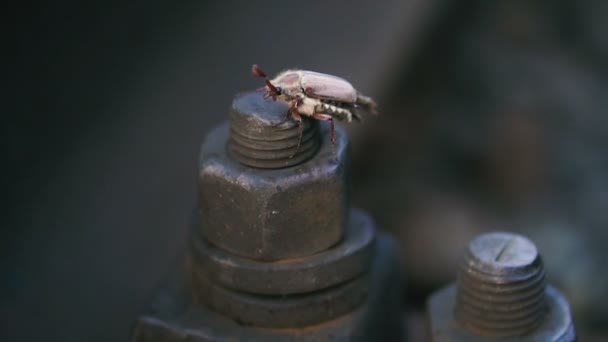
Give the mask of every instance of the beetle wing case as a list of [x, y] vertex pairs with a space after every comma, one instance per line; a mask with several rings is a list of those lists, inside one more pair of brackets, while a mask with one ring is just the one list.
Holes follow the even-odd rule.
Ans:
[[344, 79], [331, 75], [308, 71], [302, 71], [301, 86], [308, 97], [323, 99], [341, 102], [352, 103], [356, 102], [357, 93], [353, 86]]

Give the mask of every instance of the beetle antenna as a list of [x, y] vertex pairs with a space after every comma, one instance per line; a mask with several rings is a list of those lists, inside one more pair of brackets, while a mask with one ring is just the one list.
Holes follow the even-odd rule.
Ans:
[[278, 92], [278, 89], [269, 81], [266, 74], [257, 64], [253, 64], [251, 70], [253, 75], [264, 79], [266, 84], [271, 91], [275, 94], [279, 93]]
[[251, 70], [254, 76], [258, 77], [265, 78], [267, 77], [266, 73], [256, 64], [253, 64]]

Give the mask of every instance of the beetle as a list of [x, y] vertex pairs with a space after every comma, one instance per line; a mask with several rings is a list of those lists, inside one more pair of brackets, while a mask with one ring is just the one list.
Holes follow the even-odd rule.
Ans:
[[269, 80], [266, 73], [255, 63], [251, 69], [253, 75], [264, 79], [266, 84], [266, 92], [265, 97], [282, 101], [288, 104], [289, 108], [287, 115], [287, 119], [291, 118], [299, 124], [299, 139], [295, 154], [300, 147], [303, 131], [302, 115], [324, 121], [331, 121], [331, 143], [335, 145], [335, 137], [334, 118], [345, 122], [361, 121], [360, 108], [372, 114], [377, 114], [376, 104], [373, 99], [358, 92], [348, 81], [336, 76], [310, 71], [292, 69], [281, 72], [274, 79]]

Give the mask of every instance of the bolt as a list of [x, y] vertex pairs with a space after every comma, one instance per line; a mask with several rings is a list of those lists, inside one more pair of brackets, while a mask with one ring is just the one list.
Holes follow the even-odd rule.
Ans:
[[[271, 169], [290, 167], [303, 163], [313, 157], [319, 150], [321, 143], [319, 124], [317, 120], [303, 119], [302, 135], [300, 137], [300, 128], [298, 124], [287, 116], [288, 108], [284, 102], [278, 101], [269, 102], [251, 101], [242, 101], [239, 97], [247, 97], [252, 98], [252, 93], [245, 93], [237, 96], [235, 103], [230, 112], [230, 138], [228, 146], [231, 157], [245, 165], [258, 168]], [[264, 92], [258, 91], [258, 97]]]
[[524, 237], [505, 233], [495, 233], [480, 236], [471, 242], [458, 277], [458, 289], [457, 302], [455, 310], [456, 318], [467, 328], [480, 334], [500, 336], [512, 336], [525, 334], [540, 325], [546, 312], [545, 287], [545, 274], [541, 258], [534, 244]]
[[349, 145], [345, 132], [338, 127], [334, 144], [320, 138], [329, 135], [329, 127], [305, 118], [300, 140], [300, 126], [286, 117], [288, 109], [284, 103], [265, 99], [262, 91], [242, 93], [234, 99], [230, 112], [230, 121], [212, 130], [201, 147], [199, 177], [200, 221], [193, 224], [190, 244], [191, 250], [182, 267], [177, 267], [149, 312], [141, 316], [136, 323], [132, 341], [143, 342], [244, 340], [253, 341], [401, 340], [402, 331], [399, 266], [396, 245], [391, 237], [377, 231], [373, 221], [364, 211], [350, 208], [348, 175]]
[[543, 341], [574, 341], [575, 334], [567, 302], [559, 292], [545, 283], [545, 271], [541, 257], [535, 245], [528, 239], [520, 235], [501, 232], [494, 232], [478, 236], [470, 243], [463, 259], [456, 284], [439, 291], [431, 297], [428, 304], [434, 341], [491, 341], [502, 338], [516, 338], [521, 341], [537, 341], [541, 335]]

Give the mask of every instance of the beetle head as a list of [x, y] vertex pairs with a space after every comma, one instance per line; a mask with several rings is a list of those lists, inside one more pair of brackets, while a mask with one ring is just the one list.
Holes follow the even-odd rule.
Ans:
[[281, 88], [274, 85], [269, 81], [265, 72], [256, 64], [254, 64], [251, 69], [254, 76], [259, 77], [264, 79], [267, 87], [267, 92], [265, 96], [268, 97], [272, 97], [274, 101], [277, 97], [278, 96], [282, 94], [282, 90]]

